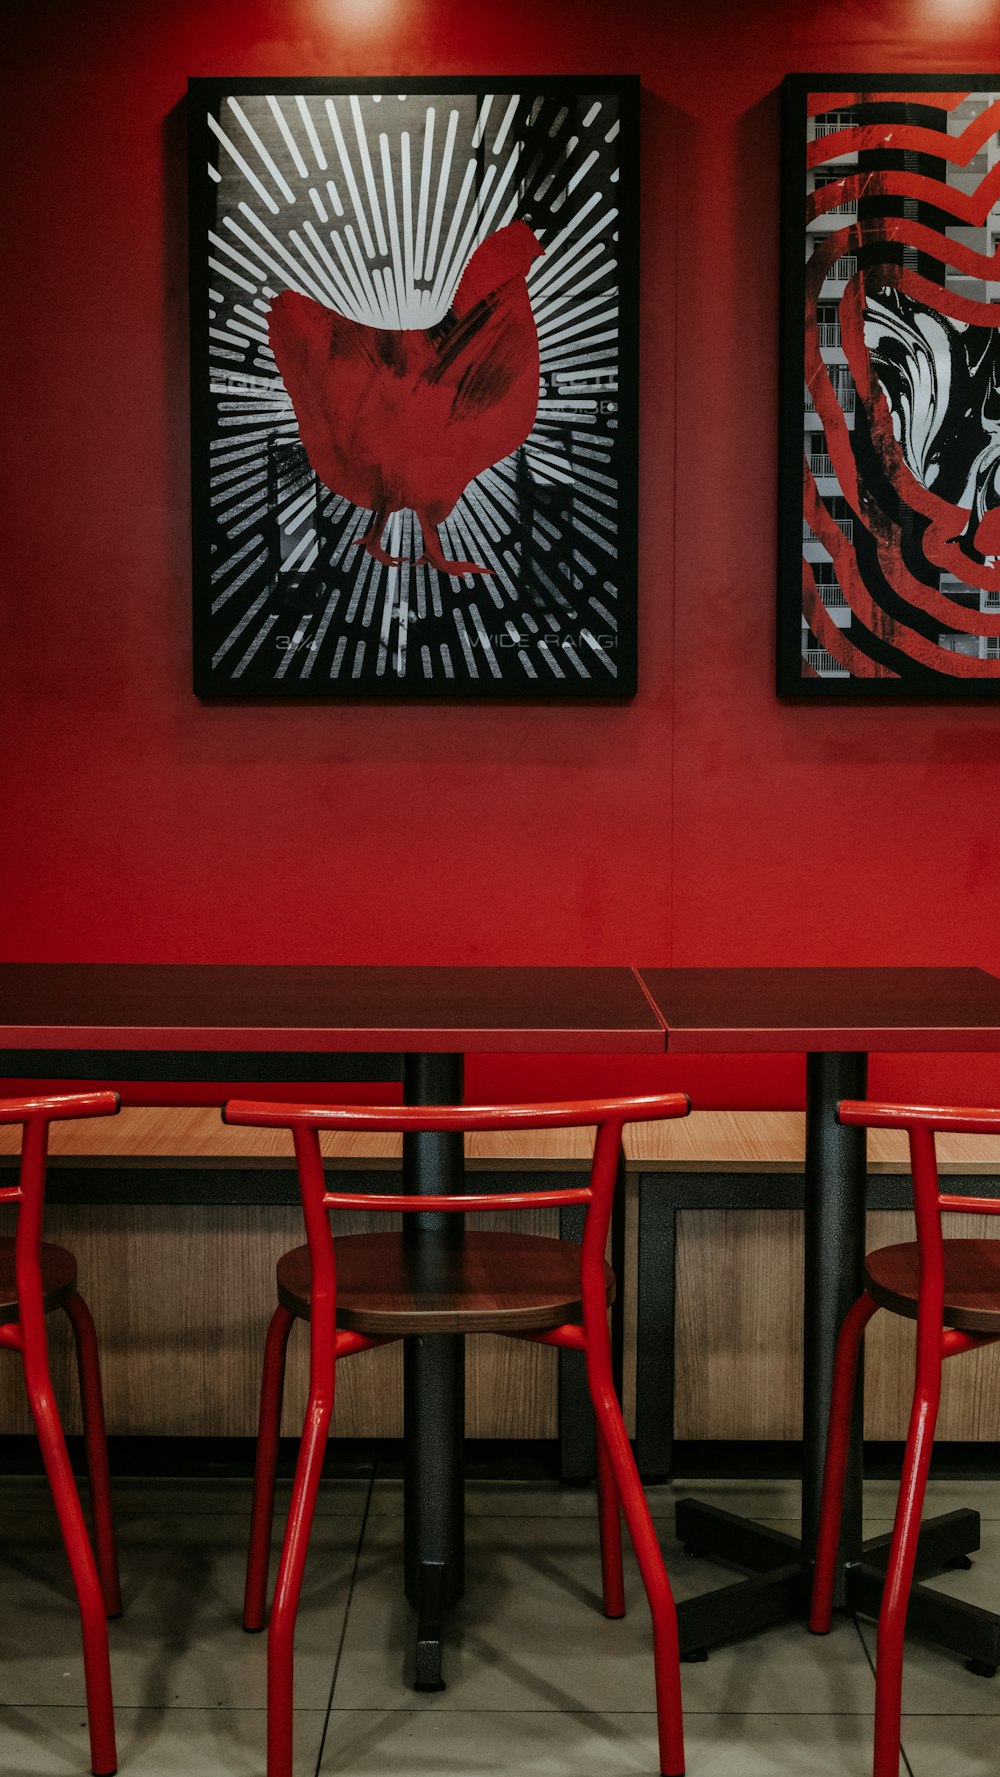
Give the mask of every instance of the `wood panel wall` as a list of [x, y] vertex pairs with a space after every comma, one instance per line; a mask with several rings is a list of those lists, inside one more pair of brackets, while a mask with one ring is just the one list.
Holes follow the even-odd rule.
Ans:
[[[51, 1206], [46, 1237], [73, 1248], [102, 1342], [109, 1431], [145, 1435], [248, 1436], [255, 1432], [260, 1353], [273, 1298], [274, 1264], [281, 1251], [302, 1241], [301, 1215], [295, 1207]], [[800, 1436], [802, 1216], [780, 1211], [691, 1211], [679, 1215], [676, 1434], [680, 1439], [794, 1439]], [[491, 1337], [470, 1339], [467, 1352], [467, 1432], [474, 1437], [530, 1438], [556, 1435], [557, 1353]], [[635, 1132], [630, 1145], [654, 1165], [801, 1166], [801, 1117], [790, 1114], [696, 1117], [653, 1133]], [[400, 1349], [389, 1347], [340, 1365], [334, 1430], [340, 1436], [399, 1436], [402, 1430]], [[903, 1437], [912, 1379], [913, 1327], [893, 1317], [879, 1316], [869, 1335], [865, 1434], [877, 1440]], [[968, 1441], [1000, 1439], [1000, 1348], [971, 1355], [946, 1366], [940, 1437]], [[145, 1129], [147, 1153], [171, 1154], [205, 1155], [196, 1138], [200, 1119], [216, 1145], [252, 1132], [221, 1130], [216, 1113], [154, 1113], [176, 1119], [160, 1137], [135, 1111], [105, 1126], [102, 1149], [127, 1152]], [[55, 1375], [69, 1430], [79, 1426], [68, 1331], [58, 1314], [50, 1322]], [[0, 1360], [0, 1432], [30, 1431], [16, 1360]], [[297, 1327], [291, 1341], [284, 1430], [298, 1430], [303, 1409], [307, 1336]], [[909, 1217], [881, 1212], [870, 1216], [869, 1245], [912, 1237]], [[627, 1288], [625, 1404], [631, 1430], [634, 1389], [635, 1300]], [[586, 1133], [575, 1131], [566, 1149], [547, 1143], [535, 1164], [579, 1165]], [[626, 1281], [636, 1273], [636, 1191], [634, 1176], [627, 1187]], [[54, 1146], [71, 1153], [82, 1132], [93, 1141], [96, 1125], [64, 1125], [54, 1133]], [[522, 1222], [537, 1232], [555, 1232], [555, 1213], [540, 1212]], [[953, 1157], [965, 1167], [993, 1163], [978, 1146]], [[480, 1152], [479, 1163], [526, 1163], [505, 1148], [502, 1154]], [[898, 1165], [897, 1150], [876, 1148], [876, 1165]], [[374, 1225], [374, 1218], [349, 1217], [344, 1229]], [[479, 1225], [512, 1225], [507, 1218], [483, 1215]], [[953, 1232], [962, 1233], [969, 1218], [951, 1218]], [[383, 1144], [376, 1157], [383, 1165], [394, 1156]], [[11, 1227], [13, 1211], [3, 1210], [0, 1227]], [[1000, 1236], [994, 1222], [976, 1232]]]
[[[47, 1233], [77, 1253], [84, 1290], [98, 1323], [103, 1355], [109, 1431], [147, 1435], [250, 1436], [255, 1431], [260, 1352], [273, 1297], [273, 1268], [279, 1253], [300, 1240], [300, 1219], [293, 1208], [62, 1207], [52, 1209]], [[794, 1439], [800, 1435], [802, 1216], [790, 1212], [687, 1212], [679, 1217], [676, 1435], [681, 1439]], [[556, 1353], [487, 1336], [470, 1340], [467, 1349], [467, 1432], [474, 1437], [525, 1438], [556, 1436]], [[400, 1436], [402, 1427], [400, 1349], [387, 1348], [344, 1363], [339, 1370], [334, 1432], [342, 1436]], [[904, 1436], [913, 1366], [913, 1328], [894, 1317], [880, 1316], [869, 1334], [866, 1393], [866, 1436], [895, 1440]], [[971, 1441], [1000, 1439], [1000, 1350], [970, 1354], [946, 1367], [939, 1437]], [[68, 1429], [79, 1427], [70, 1343], [63, 1316], [50, 1319], [54, 1374]], [[298, 1327], [291, 1340], [284, 1428], [291, 1435], [302, 1422], [307, 1337]], [[30, 1431], [15, 1360], [0, 1361], [0, 1432]], [[883, 1212], [870, 1216], [871, 1245], [908, 1237], [907, 1217]], [[631, 1427], [635, 1332], [634, 1297], [626, 1328], [626, 1407]], [[630, 1219], [630, 1250], [635, 1248], [634, 1214]], [[969, 1218], [953, 1218], [958, 1233]]]
[[[135, 1435], [248, 1436], [255, 1433], [262, 1346], [274, 1298], [274, 1267], [279, 1254], [302, 1241], [301, 1213], [290, 1208], [54, 1206], [47, 1219], [46, 1238], [70, 1248], [78, 1259], [81, 1287], [99, 1327], [109, 1432]], [[531, 1438], [556, 1436], [556, 1352], [487, 1336], [469, 1340], [467, 1354], [467, 1431], [473, 1437]], [[364, 1354], [339, 1365], [333, 1433], [341, 1437], [402, 1435], [401, 1355], [399, 1346]], [[53, 1372], [68, 1431], [80, 1429], [70, 1333], [64, 1315], [49, 1319]], [[305, 1328], [295, 1327], [290, 1342], [283, 1428], [289, 1435], [300, 1429], [304, 1407], [308, 1338]], [[31, 1430], [16, 1359], [0, 1359], [0, 1433]], [[540, 1214], [519, 1219], [532, 1231], [555, 1232], [555, 1216]], [[376, 1225], [375, 1217], [344, 1217], [344, 1232]], [[500, 1216], [469, 1218], [484, 1225], [500, 1224]]]
[[[679, 1214], [677, 1372], [675, 1435], [680, 1439], [798, 1439], [801, 1434], [802, 1302], [802, 1215], [794, 1212], [687, 1212]], [[865, 1436], [876, 1441], [905, 1438], [914, 1371], [914, 1324], [884, 1313], [876, 1317], [866, 1339]], [[945, 1365], [938, 1438], [965, 1441], [1000, 1439], [1000, 1347], [963, 1356]], [[868, 1216], [869, 1248], [913, 1238], [912, 1216], [879, 1211]], [[946, 1230], [958, 1236], [973, 1231], [973, 1218], [946, 1217]], [[977, 1237], [1000, 1237], [1000, 1230], [980, 1220], [974, 1227]]]

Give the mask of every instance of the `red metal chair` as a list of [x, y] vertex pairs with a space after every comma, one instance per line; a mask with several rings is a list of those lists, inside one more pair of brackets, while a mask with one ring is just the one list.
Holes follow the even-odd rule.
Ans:
[[[287, 1337], [295, 1318], [310, 1320], [309, 1397], [270, 1620], [268, 1647], [268, 1777], [292, 1777], [293, 1633], [312, 1519], [333, 1406], [336, 1362], [410, 1333], [488, 1331], [584, 1352], [597, 1429], [599, 1514], [604, 1611], [611, 1618], [625, 1614], [619, 1505], [625, 1514], [652, 1615], [660, 1764], [662, 1777], [682, 1777], [684, 1766], [677, 1625], [674, 1603], [613, 1384], [607, 1310], [616, 1283], [604, 1256], [625, 1122], [686, 1116], [690, 1101], [676, 1094], [521, 1107], [306, 1107], [230, 1101], [222, 1112], [227, 1123], [288, 1128], [293, 1134], [308, 1244], [284, 1255], [276, 1267], [279, 1303], [269, 1327], [265, 1356], [243, 1626], [258, 1630], [264, 1625], [275, 1472]], [[494, 1131], [597, 1126], [590, 1182], [585, 1188], [427, 1197], [346, 1193], [326, 1190], [319, 1131]], [[328, 1210], [425, 1211], [431, 1201], [435, 1212], [495, 1211], [587, 1205], [582, 1245], [522, 1234], [467, 1232], [429, 1285], [399, 1231], [333, 1238]]]
[[847, 1316], [838, 1342], [809, 1628], [820, 1634], [829, 1630], [858, 1357], [867, 1324], [880, 1307], [917, 1321], [915, 1382], [898, 1500], [877, 1632], [874, 1777], [898, 1777], [904, 1632], [940, 1392], [943, 1359], [1000, 1340], [1000, 1241], [942, 1238], [941, 1211], [1000, 1214], [1000, 1200], [941, 1194], [938, 1179], [934, 1132], [1000, 1134], [1000, 1110], [923, 1107], [843, 1101], [838, 1114], [842, 1124], [906, 1130], [909, 1138], [917, 1241], [870, 1252], [865, 1261], [865, 1290]]
[[[77, 1265], [70, 1251], [41, 1241], [48, 1133], [51, 1121], [116, 1114], [120, 1104], [114, 1091], [93, 1092], [0, 1101], [0, 1124], [22, 1124], [21, 1160], [18, 1185], [0, 1188], [0, 1203], [19, 1204], [15, 1236], [0, 1238], [0, 1346], [21, 1354], [26, 1390], [78, 1599], [81, 1618], [92, 1766], [95, 1777], [110, 1777], [117, 1767], [106, 1619], [122, 1610], [112, 1515], [99, 1358], [93, 1320], [77, 1288]], [[53, 1392], [48, 1359], [46, 1316], [58, 1308], [65, 1311], [72, 1329], [77, 1357], [96, 1552], [91, 1548]]]

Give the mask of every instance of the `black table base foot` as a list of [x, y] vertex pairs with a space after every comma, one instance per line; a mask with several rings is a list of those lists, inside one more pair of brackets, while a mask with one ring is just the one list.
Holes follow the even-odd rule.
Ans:
[[423, 1562], [420, 1569], [417, 1636], [416, 1640], [414, 1690], [418, 1692], [442, 1692], [446, 1687], [441, 1675], [442, 1662], [443, 1616], [446, 1597], [445, 1564], [438, 1562]]
[[808, 1604], [809, 1577], [797, 1561], [763, 1574], [757, 1574], [729, 1585], [683, 1601], [677, 1605], [678, 1629], [681, 1659], [689, 1663], [704, 1659], [710, 1648], [804, 1615]]
[[676, 1505], [676, 1532], [690, 1554], [708, 1556], [746, 1571], [751, 1576], [677, 1604], [681, 1659], [689, 1663], [704, 1659], [712, 1647], [805, 1614], [808, 1601], [808, 1575], [802, 1570], [799, 1540], [693, 1499], [682, 1499]]
[[[744, 1570], [750, 1577], [678, 1604], [677, 1610], [682, 1660], [699, 1660], [712, 1646], [808, 1613], [812, 1571], [802, 1565], [799, 1539], [692, 1499], [682, 1499], [676, 1506], [676, 1532], [688, 1551]], [[964, 1657], [970, 1673], [991, 1678], [1000, 1666], [1000, 1616], [915, 1583], [907, 1615], [907, 1632]], [[968, 1563], [968, 1555], [980, 1547], [979, 1515], [971, 1510], [958, 1510], [927, 1521], [921, 1528], [916, 1567], [917, 1575], [924, 1578]], [[846, 1567], [846, 1607], [866, 1617], [878, 1618], [891, 1539], [889, 1534], [870, 1539], [864, 1546], [862, 1562]]]
[[800, 1544], [799, 1539], [691, 1498], [677, 1500], [675, 1518], [676, 1534], [689, 1553], [696, 1556], [712, 1555], [724, 1562], [760, 1574], [783, 1567], [799, 1558]]
[[[927, 1577], [958, 1567], [972, 1567], [967, 1557], [980, 1549], [980, 1518], [976, 1511], [960, 1509], [928, 1520], [921, 1525], [915, 1568], [917, 1578]], [[865, 1541], [863, 1553], [864, 1564], [884, 1573], [892, 1541], [891, 1532]]]
[[[1000, 1663], [1000, 1616], [917, 1583], [911, 1591], [906, 1621], [907, 1633], [963, 1657], [970, 1671], [979, 1676], [992, 1677]], [[880, 1609], [885, 1572], [865, 1562], [847, 1572], [848, 1607], [865, 1617], [877, 1618]]]

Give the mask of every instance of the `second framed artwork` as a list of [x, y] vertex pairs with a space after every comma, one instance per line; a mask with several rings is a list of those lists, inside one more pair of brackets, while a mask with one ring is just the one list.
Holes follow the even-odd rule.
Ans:
[[631, 77], [470, 80], [193, 80], [189, 83], [195, 691], [208, 697], [624, 697], [636, 691], [637, 80]]
[[796, 75], [784, 83], [780, 568], [778, 691], [803, 696], [984, 697], [1000, 690], [1000, 76]]

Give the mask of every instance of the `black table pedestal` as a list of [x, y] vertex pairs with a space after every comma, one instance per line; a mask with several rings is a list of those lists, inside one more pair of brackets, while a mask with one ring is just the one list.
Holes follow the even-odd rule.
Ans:
[[[789, 1620], [807, 1617], [812, 1580], [812, 1560], [804, 1561], [800, 1539], [692, 1499], [681, 1499], [676, 1505], [676, 1533], [690, 1555], [710, 1557], [743, 1570], [749, 1577], [677, 1604], [681, 1658], [692, 1662], [704, 1658], [711, 1647]], [[915, 1584], [907, 1620], [908, 1631], [965, 1656], [977, 1669], [1000, 1666], [1000, 1617]], [[927, 1578], [953, 1567], [966, 1565], [966, 1557], [980, 1546], [979, 1514], [962, 1509], [927, 1521], [921, 1529], [916, 1566], [917, 1577]], [[857, 1561], [842, 1568], [841, 1580], [846, 1608], [877, 1619], [890, 1538], [882, 1535], [861, 1544]]]
[[[835, 1108], [841, 1098], [864, 1098], [867, 1084], [867, 1056], [852, 1052], [808, 1054], [806, 1103], [802, 1533], [800, 1539], [688, 1498], [676, 1503], [676, 1534], [692, 1555], [712, 1556], [743, 1571], [748, 1577], [677, 1605], [682, 1659], [703, 1660], [709, 1647], [808, 1613], [819, 1512], [836, 1342], [845, 1314], [861, 1292], [865, 1238], [866, 1130], [839, 1126]], [[846, 1475], [841, 1539], [834, 1603], [877, 1619], [891, 1537], [861, 1540], [862, 1488], [861, 1459], [863, 1376], [859, 1374], [851, 1448]], [[1000, 1664], [1000, 1617], [914, 1584], [907, 1619], [908, 1631], [966, 1657], [972, 1671], [990, 1676]], [[979, 1514], [962, 1509], [928, 1521], [921, 1530], [915, 1567], [918, 1580], [960, 1565], [980, 1546]]]
[[[964, 1657], [969, 1671], [979, 1677], [994, 1677], [1000, 1664], [1000, 1616], [915, 1582], [911, 1589], [906, 1620], [907, 1633]], [[950, 1568], [971, 1566], [966, 1556], [980, 1547], [978, 1513], [959, 1510], [930, 1521], [922, 1528], [915, 1575], [925, 1578]], [[863, 1563], [847, 1571], [847, 1607], [866, 1617], [877, 1618], [880, 1608], [889, 1538], [878, 1538], [865, 1545]], [[924, 1547], [925, 1534], [932, 1544], [925, 1558]], [[944, 1553], [947, 1545], [952, 1545], [950, 1554]]]
[[[444, 1607], [460, 1599], [464, 1590], [464, 1341], [455, 1335], [414, 1335], [404, 1340], [404, 1567], [406, 1596], [418, 1611], [414, 1686], [419, 1692], [445, 1689], [441, 1674], [442, 1615]], [[463, 1134], [425, 1132], [403, 1135], [403, 1190], [422, 1196], [462, 1192], [464, 1173]], [[405, 1055], [403, 1073], [404, 1101], [415, 1106], [463, 1102], [463, 1056], [445, 1053]], [[464, 1237], [464, 1216], [428, 1210], [404, 1216], [404, 1234], [417, 1262], [432, 1269], [443, 1248]]]

